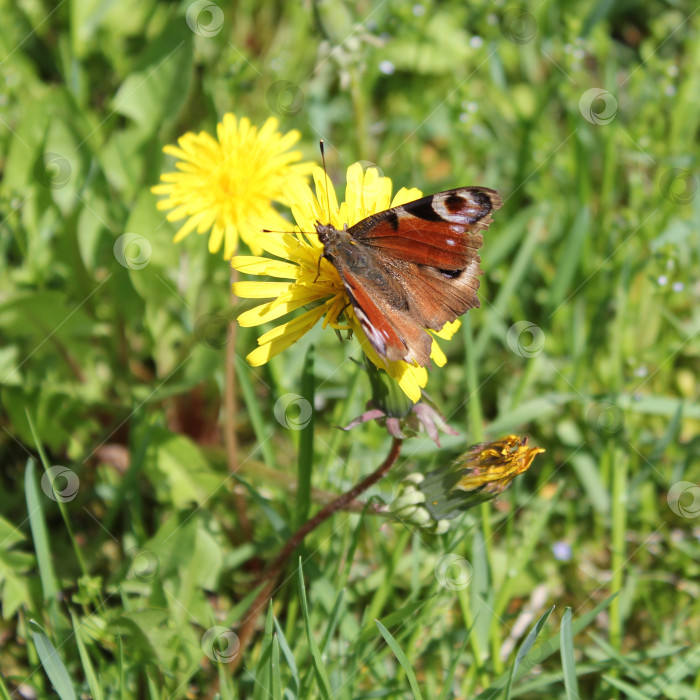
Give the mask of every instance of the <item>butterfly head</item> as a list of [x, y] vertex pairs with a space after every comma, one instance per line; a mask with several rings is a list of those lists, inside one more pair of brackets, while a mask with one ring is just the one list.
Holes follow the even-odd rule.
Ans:
[[342, 236], [347, 230], [348, 226], [345, 223], [342, 230], [337, 229], [331, 224], [322, 224], [321, 222], [317, 221], [315, 225], [316, 231], [320, 242], [327, 248], [329, 243], [344, 236]]

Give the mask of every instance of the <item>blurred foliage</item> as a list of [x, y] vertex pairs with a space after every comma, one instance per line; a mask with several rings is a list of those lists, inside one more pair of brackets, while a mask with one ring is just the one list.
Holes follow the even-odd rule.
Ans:
[[[576, 673], [582, 697], [694, 698], [699, 691], [698, 484], [700, 477], [700, 285], [699, 123], [700, 119], [700, 14], [692, 1], [548, 0], [542, 3], [361, 1], [211, 3], [2, 0], [0, 296], [0, 374], [2, 485], [0, 492], [1, 689], [45, 698], [58, 683], [96, 697], [207, 697], [216, 678], [223, 697], [324, 697], [325, 676], [335, 697], [410, 697], [403, 659], [383, 641], [391, 637], [414, 667], [425, 697], [507, 696], [503, 681], [524, 631], [555, 602], [546, 641], [521, 663], [514, 696], [567, 698], [561, 675], [574, 658], [557, 652], [564, 606], [573, 607]], [[172, 245], [175, 229], [157, 211], [149, 189], [172, 164], [161, 148], [188, 130], [212, 132], [226, 110], [259, 122], [276, 114], [283, 130], [300, 129], [305, 158], [318, 161], [318, 138], [326, 140], [329, 173], [337, 184], [354, 160], [379, 167], [395, 184], [430, 191], [471, 184], [496, 187], [505, 199], [483, 246], [482, 310], [470, 313], [462, 335], [446, 347], [451, 362], [432, 373], [427, 390], [462, 437], [444, 439], [440, 453], [429, 440], [410, 440], [396, 475], [371, 493], [385, 498], [406, 471], [427, 470], [488, 435], [527, 431], [547, 452], [500, 502], [442, 537], [424, 536], [370, 517], [342, 514], [312, 537], [303, 555], [310, 612], [292, 584], [279, 589], [260, 644], [246, 652], [244, 671], [232, 682], [218, 652], [202, 647], [204, 630], [238, 626], [259, 573], [293, 528], [296, 451], [300, 436], [274, 414], [281, 396], [297, 393], [308, 347], [316, 344], [313, 497], [318, 503], [347, 488], [382, 461], [389, 439], [377, 425], [342, 433], [333, 428], [362, 413], [369, 387], [355, 364], [359, 349], [318, 328], [289, 351], [255, 372], [238, 359], [240, 474], [228, 474], [221, 432], [230, 303], [230, 267], [196, 235]], [[68, 466], [80, 485], [70, 498], [26, 462], [43, 445], [46, 467]], [[438, 580], [435, 567], [449, 554], [474, 570], [468, 588]], [[248, 497], [255, 539], [246, 542], [232, 504], [234, 488]], [[240, 359], [255, 345], [256, 329], [239, 329], [236, 348]], [[308, 630], [321, 647], [324, 668], [313, 650]], [[554, 556], [561, 543], [571, 548], [568, 558]]]

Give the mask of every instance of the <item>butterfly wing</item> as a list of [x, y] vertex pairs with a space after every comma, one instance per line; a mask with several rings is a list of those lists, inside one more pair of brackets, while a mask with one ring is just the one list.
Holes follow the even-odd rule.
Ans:
[[486, 229], [492, 221], [490, 213], [503, 205], [497, 191], [479, 187], [463, 187], [431, 195], [379, 213], [362, 220], [347, 230], [355, 239], [394, 258], [443, 270], [464, 270], [472, 260], [478, 260], [478, 250], [482, 243], [480, 231]]
[[337, 267], [356, 316], [366, 336], [379, 355], [391, 361], [415, 362], [422, 366], [429, 364], [432, 339], [422, 326], [411, 318], [409, 301], [403, 289], [390, 278], [379, 288], [359, 270], [340, 263]]
[[343, 232], [333, 231], [333, 243], [324, 242], [326, 255], [333, 263], [341, 276], [362, 329], [380, 356], [425, 366], [429, 364], [432, 339], [425, 329], [439, 330], [469, 309], [480, 306], [477, 295], [480, 274], [478, 250], [483, 240], [480, 231], [486, 229], [491, 221], [490, 213], [502, 205], [498, 192], [487, 188], [465, 187], [438, 193], [370, 216]]

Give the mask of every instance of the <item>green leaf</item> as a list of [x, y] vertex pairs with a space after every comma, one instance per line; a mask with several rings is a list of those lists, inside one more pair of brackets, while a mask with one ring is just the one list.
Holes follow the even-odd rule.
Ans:
[[255, 676], [256, 681], [253, 696], [254, 700], [258, 700], [269, 697], [273, 694], [273, 665], [272, 656], [273, 652], [274, 624], [274, 617], [272, 609], [272, 601], [270, 600], [268, 604], [268, 608], [263, 636], [261, 642], [259, 655], [256, 667]]
[[256, 394], [250, 377], [251, 369], [242, 359], [236, 356], [236, 377], [242, 393], [248, 417], [255, 433], [263, 461], [270, 467], [275, 467], [277, 463], [272, 443], [270, 440], [271, 430], [266, 423], [261, 408], [261, 403]]
[[76, 642], [81, 660], [83, 670], [93, 700], [103, 700], [104, 696], [88, 651], [83, 640], [81, 626], [76, 615], [71, 610], [71, 619]]
[[0, 676], [0, 700], [13, 700], [7, 687], [4, 682], [2, 676]]
[[603, 674], [602, 678], [616, 688], [624, 692], [628, 700], [653, 700], [653, 697], [645, 694], [639, 691], [636, 686], [614, 677], [609, 674]]
[[[577, 619], [572, 626], [572, 635], [575, 636], [584, 630], [597, 616], [601, 612], [606, 609], [619, 593], [615, 593], [600, 603], [592, 609]], [[490, 687], [480, 693], [474, 700], [489, 700], [501, 695], [504, 687], [512, 682], [514, 673], [511, 669], [497, 678]], [[538, 663], [543, 662], [560, 648], [560, 638], [553, 636], [543, 642], [539, 650]], [[523, 669], [514, 680], [517, 680], [525, 674]], [[550, 609], [547, 614], [552, 613]]]
[[270, 668], [272, 689], [271, 694], [272, 700], [281, 700], [281, 688], [282, 684], [280, 666], [280, 648], [278, 639], [275, 633], [272, 640], [272, 645], [271, 664]]
[[143, 467], [144, 471], [150, 478], [160, 500], [178, 509], [185, 508], [194, 503], [201, 505], [207, 502], [222, 484], [221, 476], [213, 472], [198, 446], [187, 436], [170, 432], [164, 428], [154, 427], [150, 436]]
[[292, 677], [293, 686], [292, 690], [294, 697], [298, 697], [300, 685], [300, 681], [297, 667], [293, 653], [276, 618], [274, 619], [276, 639], [278, 640], [282, 653], [290, 670]]
[[129, 651], [129, 659], [155, 660], [165, 669], [171, 668], [176, 661], [187, 665], [188, 661], [202, 658], [202, 649], [198, 644], [190, 648], [184, 642], [181, 629], [172, 624], [172, 613], [168, 610], [149, 608], [142, 608], [124, 613], [112, 622], [114, 634], [125, 641]]
[[574, 653], [573, 636], [571, 623], [572, 621], [572, 613], [571, 608], [567, 607], [563, 615], [560, 632], [562, 669], [564, 674], [564, 682], [567, 698], [567, 700], [579, 700]]
[[198, 526], [197, 519], [192, 517], [189, 513], [182, 512], [167, 519], [159, 529], [156, 534], [141, 547], [133, 550], [133, 557], [145, 556], [146, 560], [142, 562], [136, 562], [137, 567], [134, 572], [138, 574], [138, 565], [142, 564], [147, 566], [149, 575], [157, 572], [158, 577], [163, 580], [177, 574], [183, 568], [189, 567], [191, 561], [194, 555]]
[[486, 426], [485, 430], [488, 435], [499, 436], [518, 428], [535, 420], [542, 421], [561, 413], [565, 404], [581, 399], [578, 394], [571, 394], [552, 392], [527, 401], [506, 412], [501, 413], [497, 418]]
[[451, 664], [447, 674], [442, 684], [442, 691], [438, 699], [439, 700], [447, 700], [448, 696], [451, 692], [452, 685], [455, 674], [463, 654], [469, 642], [469, 638], [473, 630], [473, 626], [467, 630], [465, 639], [460, 648], [455, 653]]
[[299, 558], [298, 569], [298, 584], [302, 610], [310, 653], [311, 653], [314, 671], [319, 690], [324, 700], [330, 700], [332, 693], [327, 671], [323, 659], [321, 652], [315, 639], [312, 632], [302, 568], [301, 558]]
[[113, 107], [116, 112], [132, 119], [138, 126], [139, 133], [146, 137], [162, 127], [163, 122], [175, 119], [187, 97], [192, 77], [193, 49], [192, 40], [193, 34], [186, 23], [179, 16], [167, 24], [160, 35], [147, 43], [147, 48], [138, 65], [123, 82], [114, 98]]
[[46, 635], [42, 627], [35, 620], [30, 620], [31, 633], [39, 659], [54, 689], [61, 700], [77, 700], [75, 690], [67, 670], [56, 649]]
[[44, 601], [55, 599], [59, 591], [59, 587], [56, 577], [51, 556], [48, 535], [44, 517], [43, 502], [44, 495], [39, 493], [37, 486], [35, 464], [34, 459], [29, 459], [26, 466], [25, 477], [25, 494], [30, 525], [42, 585]]
[[565, 295], [575, 293], [575, 289], [572, 289], [574, 277], [581, 264], [581, 252], [583, 248], [585, 237], [591, 232], [590, 223], [591, 216], [589, 208], [585, 206], [580, 208], [572, 225], [566, 227], [567, 233], [564, 246], [549, 293], [548, 307], [550, 311], [556, 308], [565, 301]]
[[314, 416], [315, 412], [314, 345], [310, 345], [306, 355], [301, 380], [301, 397], [294, 402], [299, 406], [299, 417], [305, 423], [299, 424], [289, 421], [285, 411], [285, 419], [293, 429], [298, 429], [301, 424], [299, 439], [298, 458], [297, 468], [298, 481], [295, 524], [298, 529], [308, 518], [311, 500], [311, 487], [314, 458]]
[[401, 648], [389, 631], [382, 624], [379, 620], [374, 620], [381, 634], [393, 652], [407, 676], [415, 700], [422, 700], [422, 695], [414, 672], [410, 662]]
[[[384, 619], [387, 625], [394, 626], [412, 618], [427, 602], [424, 598], [416, 601], [412, 601], [385, 616]], [[371, 642], [372, 639], [376, 637], [376, 634], [370, 620], [368, 625], [364, 628], [359, 638], [358, 642], [365, 645]]]
[[26, 540], [26, 536], [22, 533], [21, 529], [10, 522], [0, 515], [0, 546], [7, 551], [15, 545]]
[[[506, 686], [505, 699], [509, 700], [511, 696], [511, 690], [513, 681], [520, 665], [527, 657], [540, 634], [548, 618], [554, 610], [554, 605], [541, 616], [520, 646], [517, 653], [511, 669], [509, 678]], [[540, 655], [536, 661], [540, 663], [543, 659]]]

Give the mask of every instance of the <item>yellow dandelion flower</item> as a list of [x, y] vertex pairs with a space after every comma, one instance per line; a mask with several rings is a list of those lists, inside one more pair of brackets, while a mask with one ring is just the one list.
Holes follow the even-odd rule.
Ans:
[[[341, 330], [351, 329], [358, 339], [364, 352], [375, 366], [386, 371], [397, 381], [404, 392], [415, 404], [427, 382], [428, 374], [426, 368], [400, 361], [389, 361], [378, 355], [362, 329], [337, 270], [328, 260], [322, 257], [323, 246], [314, 232], [316, 222], [330, 223], [337, 229], [353, 225], [371, 215], [414, 200], [421, 196], [421, 190], [401, 188], [392, 199], [392, 182], [372, 167], [364, 171], [360, 163], [348, 167], [345, 200], [339, 206], [334, 188], [321, 168], [314, 167], [315, 195], [307, 184], [298, 180], [290, 185], [287, 193], [293, 215], [301, 231], [286, 233], [258, 232], [258, 243], [268, 253], [280, 259], [254, 256], [238, 256], [233, 258], [232, 267], [243, 273], [273, 277], [283, 281], [242, 281], [234, 284], [235, 295], [244, 298], [273, 299], [241, 314], [238, 319], [241, 326], [254, 326], [273, 321], [301, 307], [309, 307], [301, 315], [274, 328], [258, 338], [258, 347], [246, 357], [252, 366], [262, 365], [297, 341], [323, 318], [323, 326]], [[445, 339], [450, 339], [461, 324], [456, 320], [432, 335]], [[439, 366], [444, 365], [447, 359], [434, 339], [430, 358]]]
[[168, 196], [156, 204], [159, 210], [171, 210], [167, 216], [168, 221], [186, 220], [175, 236], [174, 242], [179, 242], [195, 229], [200, 235], [210, 232], [209, 251], [214, 254], [224, 245], [224, 258], [230, 259], [236, 251], [239, 235], [256, 255], [263, 252], [257, 241], [260, 228], [278, 228], [289, 225], [272, 206], [273, 202], [288, 204], [286, 193], [295, 181], [303, 182], [310, 169], [309, 163], [299, 163], [301, 152], [288, 150], [301, 138], [298, 130], [279, 134], [277, 119], [269, 118], [259, 130], [246, 118], [238, 119], [228, 112], [217, 126], [217, 139], [205, 132], [189, 132], [178, 139], [178, 146], [166, 145], [163, 151], [179, 160], [175, 164], [177, 171], [161, 174], [162, 183], [151, 188], [154, 194]]

